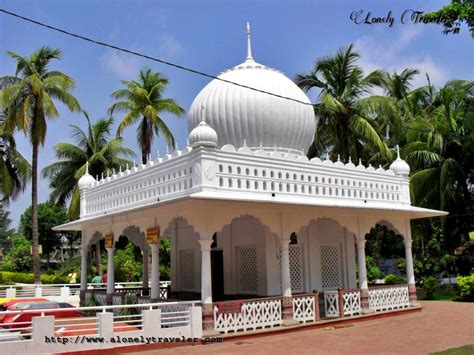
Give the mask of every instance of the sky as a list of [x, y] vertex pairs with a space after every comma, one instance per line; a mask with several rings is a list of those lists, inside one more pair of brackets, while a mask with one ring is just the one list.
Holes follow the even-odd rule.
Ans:
[[[449, 0], [352, 1], [348, 0], [278, 0], [228, 1], [212, 0], [189, 1], [74, 0], [62, 1], [0, 0], [1, 8], [89, 37], [114, 44], [215, 75], [244, 61], [246, 54], [246, 40], [245, 25], [248, 20], [251, 24], [253, 55], [256, 61], [284, 72], [289, 77], [310, 70], [316, 59], [333, 54], [339, 49], [353, 43], [361, 55], [360, 64], [367, 72], [375, 69], [402, 70], [407, 67], [418, 68], [421, 74], [414, 81], [414, 87], [426, 84], [425, 72], [429, 74], [433, 84], [442, 85], [452, 78], [474, 79], [474, 42], [464, 27], [460, 35], [443, 36], [441, 26], [407, 23], [401, 24], [401, 16], [405, 10], [431, 11], [445, 5]], [[209, 79], [182, 71], [154, 62], [78, 40], [0, 13], [0, 76], [14, 74], [15, 68], [13, 60], [5, 53], [8, 49], [26, 57], [38, 48], [45, 45], [63, 50], [62, 60], [52, 63], [51, 68], [63, 71], [75, 79], [76, 85], [73, 93], [93, 121], [107, 116], [107, 110], [113, 102], [110, 94], [121, 87], [121, 80], [134, 79], [141, 67], [149, 67], [167, 76], [171, 80], [165, 95], [176, 100], [186, 111]], [[76, 124], [85, 128], [85, 120], [81, 114], [69, 112], [59, 103], [60, 117], [49, 122], [46, 143], [41, 149], [39, 163], [41, 168], [55, 161], [54, 146], [60, 142], [72, 142], [70, 124]], [[165, 120], [176, 138], [179, 148], [185, 145], [188, 133], [186, 117], [178, 118], [164, 114]], [[29, 187], [9, 208], [15, 228], [21, 214], [31, 203], [31, 191]], [[390, 10], [395, 23], [357, 24], [349, 19], [353, 11], [363, 11], [364, 18], [370, 12], [372, 17], [386, 17]], [[125, 131], [124, 142], [139, 155], [134, 126]], [[30, 161], [31, 149], [28, 140], [19, 133], [17, 139], [18, 148]], [[39, 202], [47, 201], [49, 194], [48, 181], [41, 178], [39, 188]], [[153, 151], [165, 152], [165, 143], [161, 138], [154, 142]], [[316, 101], [316, 93], [310, 92], [310, 100]]]

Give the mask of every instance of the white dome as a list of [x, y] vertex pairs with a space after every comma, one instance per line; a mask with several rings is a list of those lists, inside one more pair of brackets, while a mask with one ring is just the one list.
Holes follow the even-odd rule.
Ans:
[[92, 186], [97, 181], [89, 174], [88, 169], [88, 162], [86, 162], [86, 172], [78, 181], [78, 186], [80, 190], [88, 188]]
[[217, 145], [218, 137], [216, 131], [211, 127], [207, 124], [205, 120], [202, 120], [199, 125], [192, 130], [189, 135], [189, 144], [193, 147], [199, 146], [199, 145], [215, 147]]
[[[245, 138], [248, 147], [254, 150], [263, 149], [269, 151], [274, 151], [276, 146], [279, 151], [291, 152], [300, 155], [302, 150], [307, 151], [313, 139], [316, 123], [314, 111], [312, 106], [274, 96], [215, 79], [205, 86], [194, 100], [189, 111], [188, 124], [189, 130], [197, 126], [204, 116], [209, 125], [217, 132], [219, 148], [229, 143], [237, 147], [242, 147]], [[308, 97], [296, 84], [279, 71], [269, 68], [254, 61], [252, 57], [249, 39], [248, 54], [245, 62], [220, 74], [218, 78], [279, 95], [310, 104]]]
[[403, 175], [408, 176], [410, 172], [410, 166], [403, 160], [399, 158], [397, 158], [390, 166], [390, 170], [391, 170], [397, 175]]
[[397, 145], [397, 159], [390, 165], [389, 169], [393, 171], [396, 175], [408, 176], [410, 172], [410, 167], [406, 161], [401, 159], [399, 152], [399, 148]]

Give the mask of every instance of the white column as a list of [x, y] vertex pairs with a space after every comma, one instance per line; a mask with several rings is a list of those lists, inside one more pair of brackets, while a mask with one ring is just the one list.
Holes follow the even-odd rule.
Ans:
[[80, 281], [81, 283], [80, 290], [82, 291], [86, 291], [87, 289], [87, 250], [84, 245], [81, 250], [81, 277]]
[[203, 304], [212, 304], [212, 286], [211, 263], [211, 254], [210, 256], [211, 249], [212, 239], [208, 240], [204, 240], [200, 239], [199, 242], [201, 246], [201, 300]]
[[407, 283], [410, 285], [414, 285], [415, 283], [414, 271], [413, 266], [412, 249], [412, 245], [411, 232], [410, 235], [405, 236], [404, 240], [405, 246], [406, 269], [407, 279]]
[[107, 248], [108, 259], [107, 270], [107, 294], [113, 294], [114, 292], [114, 248]]
[[356, 239], [358, 254], [359, 280], [359, 288], [362, 289], [367, 290], [368, 288], [367, 272], [366, 265], [365, 245], [366, 243], [365, 236], [358, 236], [360, 237]]
[[282, 289], [283, 297], [292, 297], [291, 282], [290, 270], [289, 255], [289, 247], [290, 239], [280, 239], [281, 257], [281, 277]]
[[203, 329], [207, 331], [211, 331], [214, 327], [213, 314], [212, 285], [211, 262], [211, 247], [213, 240], [211, 239], [200, 239], [199, 242], [201, 246], [201, 297], [202, 309], [203, 325]]
[[406, 233], [404, 237], [405, 248], [406, 270], [410, 305], [414, 307], [420, 305], [417, 301], [416, 288], [414, 272], [413, 264], [412, 249], [412, 244], [411, 233], [410, 222], [409, 219], [406, 223], [407, 227], [406, 229]]
[[151, 299], [158, 299], [160, 296], [159, 290], [160, 286], [159, 283], [160, 279], [159, 262], [159, 250], [160, 244], [158, 243], [156, 244], [152, 244], [150, 245], [152, 254], [151, 259]]

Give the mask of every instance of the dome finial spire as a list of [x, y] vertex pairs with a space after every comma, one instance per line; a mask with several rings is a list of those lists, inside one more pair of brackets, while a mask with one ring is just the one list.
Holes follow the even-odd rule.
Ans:
[[247, 22], [246, 26], [247, 40], [247, 55], [246, 60], [253, 60], [251, 45], [251, 34], [250, 25], [248, 21]]
[[397, 158], [398, 160], [401, 159], [400, 154], [399, 146], [397, 143], [396, 148], [397, 154]]

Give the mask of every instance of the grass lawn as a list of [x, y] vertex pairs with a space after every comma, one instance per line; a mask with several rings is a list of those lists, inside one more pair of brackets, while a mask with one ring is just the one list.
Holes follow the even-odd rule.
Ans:
[[461, 347], [448, 349], [440, 352], [432, 353], [430, 354], [433, 355], [469, 355], [474, 354], [474, 345], [470, 344], [472, 345], [466, 345]]
[[[439, 288], [434, 292], [434, 296], [432, 300], [445, 301], [450, 301], [455, 300], [457, 296], [455, 288], [455, 286], [444, 286]], [[422, 289], [417, 289], [417, 298], [420, 300], [426, 300], [426, 294], [425, 290], [421, 288]]]

